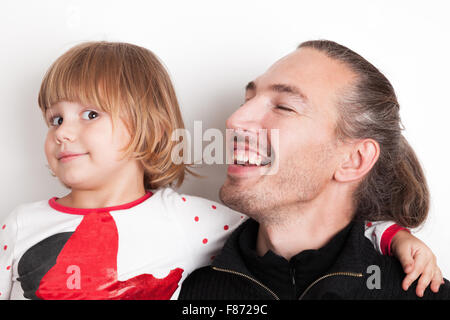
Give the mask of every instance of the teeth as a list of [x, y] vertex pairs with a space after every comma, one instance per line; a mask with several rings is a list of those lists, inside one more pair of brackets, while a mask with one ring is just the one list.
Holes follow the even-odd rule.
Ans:
[[244, 151], [235, 151], [234, 154], [234, 163], [244, 165], [248, 164], [260, 166], [262, 165], [266, 165], [270, 163], [270, 159], [267, 159], [267, 160], [263, 162], [263, 158], [259, 155], [252, 152], [252, 153], [248, 154]]
[[252, 164], [259, 165], [261, 163], [260, 156], [256, 155], [257, 154], [251, 153], [249, 159], [249, 163]]
[[240, 152], [239, 151], [236, 155], [235, 153], [235, 158], [239, 164], [244, 163], [248, 160], [244, 159], [246, 158], [245, 153], [244, 151]]

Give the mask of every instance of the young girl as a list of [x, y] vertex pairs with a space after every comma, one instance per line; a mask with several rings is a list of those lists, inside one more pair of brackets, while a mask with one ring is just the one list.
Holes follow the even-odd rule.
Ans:
[[[0, 225], [0, 299], [173, 299], [177, 297], [182, 281], [195, 269], [208, 264], [233, 230], [245, 219], [243, 215], [217, 203], [202, 198], [178, 194], [168, 186], [180, 185], [190, 167], [171, 162], [171, 152], [176, 143], [170, 139], [173, 130], [184, 127], [174, 90], [166, 70], [150, 50], [127, 43], [91, 42], [75, 46], [57, 59], [44, 77], [39, 95], [39, 104], [49, 129], [45, 143], [45, 151], [49, 166], [53, 173], [70, 191], [66, 196], [18, 206]], [[387, 222], [367, 226], [366, 235], [380, 252], [387, 252], [398, 226]], [[407, 239], [399, 242], [405, 246], [414, 246], [432, 256], [428, 249], [408, 233], [402, 232]], [[438, 270], [431, 259], [424, 258], [415, 262], [430, 263], [434, 270]], [[408, 251], [403, 249], [405, 257], [412, 259]]]

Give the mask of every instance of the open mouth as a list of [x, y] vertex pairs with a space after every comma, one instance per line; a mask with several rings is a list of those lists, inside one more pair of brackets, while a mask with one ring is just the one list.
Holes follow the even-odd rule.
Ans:
[[249, 143], [249, 141], [239, 141], [235, 138], [233, 145], [233, 150], [231, 162], [232, 164], [249, 167], [259, 167], [270, 166], [272, 159], [271, 157], [272, 153], [271, 147], [264, 144], [258, 145], [254, 140], [253, 143]]
[[235, 148], [233, 155], [233, 164], [238, 165], [245, 166], [249, 166], [260, 167], [267, 166], [271, 164], [271, 158], [266, 156], [263, 156], [256, 152], [248, 150], [236, 150]]
[[238, 130], [227, 129], [228, 144], [229, 146], [227, 159], [228, 167], [228, 174], [233, 176], [244, 177], [267, 175], [276, 174], [278, 167], [278, 163], [275, 156], [277, 152], [273, 149], [272, 138], [275, 142], [275, 146], [277, 146], [277, 139], [278, 135], [271, 133], [270, 140], [265, 129], [260, 132], [251, 132], [247, 131], [243, 133]]

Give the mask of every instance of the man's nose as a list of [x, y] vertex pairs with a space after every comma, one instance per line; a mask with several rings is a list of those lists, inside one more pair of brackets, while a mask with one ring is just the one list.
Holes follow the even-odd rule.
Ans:
[[226, 121], [226, 127], [230, 129], [243, 129], [252, 131], [264, 128], [262, 122], [264, 114], [264, 108], [260, 105], [262, 103], [252, 99], [246, 102], [233, 113]]

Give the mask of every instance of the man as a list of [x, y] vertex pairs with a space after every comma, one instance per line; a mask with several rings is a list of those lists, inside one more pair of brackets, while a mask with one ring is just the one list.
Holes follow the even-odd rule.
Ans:
[[[245, 102], [227, 121], [227, 128], [255, 136], [260, 129], [279, 129], [279, 145], [272, 149], [274, 161], [278, 161], [278, 173], [268, 174], [271, 164], [264, 166], [229, 164], [227, 179], [220, 191], [221, 200], [231, 208], [247, 214], [250, 218], [233, 233], [211, 266], [197, 270], [185, 280], [179, 299], [415, 299], [416, 281], [406, 291], [402, 289], [403, 269], [393, 257], [379, 255], [364, 234], [364, 220], [393, 220], [405, 226], [414, 227], [425, 221], [429, 206], [429, 198], [424, 175], [413, 151], [401, 134], [398, 102], [391, 84], [378, 70], [358, 54], [334, 42], [322, 40], [302, 43], [297, 50], [277, 62], [262, 75], [247, 85]], [[450, 284], [446, 279], [436, 295], [427, 289], [422, 296], [433, 299], [450, 299]], [[246, 144], [235, 143], [235, 149], [244, 148], [250, 158], [259, 154]]]

